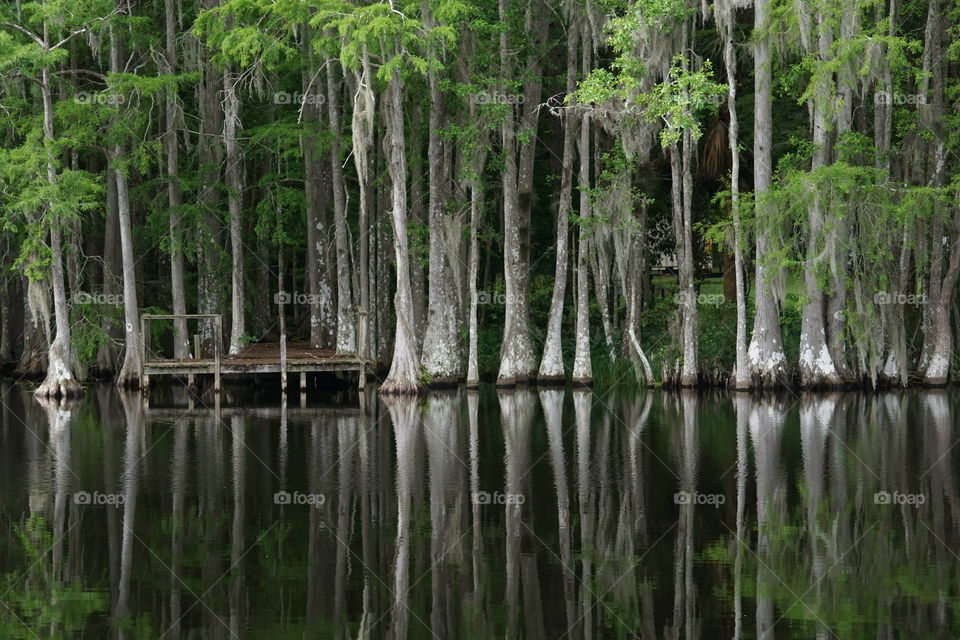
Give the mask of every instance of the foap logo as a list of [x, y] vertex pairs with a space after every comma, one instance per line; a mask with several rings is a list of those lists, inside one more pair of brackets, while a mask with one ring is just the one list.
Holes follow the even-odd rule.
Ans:
[[472, 500], [474, 504], [483, 505], [504, 505], [508, 504], [521, 505], [525, 503], [526, 499], [525, 495], [520, 493], [508, 493], [479, 491], [472, 494]]
[[327, 97], [323, 94], [317, 93], [304, 93], [296, 92], [292, 93], [286, 92], [275, 92], [273, 95], [273, 103], [279, 105], [321, 105], [325, 103]]
[[74, 95], [74, 101], [79, 104], [93, 104], [111, 106], [117, 106], [125, 103], [125, 97], [119, 94], [105, 93], [94, 92], [94, 93], [80, 91]]
[[693, 492], [680, 491], [674, 494], [674, 503], [678, 505], [705, 505], [717, 508], [721, 505], [725, 504], [726, 499], [724, 494], [709, 494]]
[[525, 96], [521, 93], [512, 94], [496, 92], [486, 93], [488, 92], [480, 92], [472, 95], [473, 102], [478, 105], [522, 105], [525, 101]]
[[891, 93], [884, 91], [879, 91], [874, 94], [874, 101], [876, 105], [909, 105], [926, 104], [926, 96], [923, 94], [908, 94], [897, 92]]
[[878, 305], [925, 305], [927, 302], [927, 296], [924, 294], [906, 294], [899, 292], [877, 292], [874, 296], [874, 303]]
[[674, 294], [674, 302], [679, 305], [684, 305], [691, 301], [694, 305], [717, 306], [723, 305], [725, 301], [725, 297], [722, 293], [710, 294], [706, 293], [694, 294], [684, 291]]
[[299, 292], [290, 292], [282, 291], [274, 294], [274, 303], [280, 305], [296, 304], [301, 305], [309, 305], [318, 304], [322, 302], [320, 294], [314, 294]]
[[116, 494], [112, 493], [104, 494], [96, 491], [92, 493], [84, 491], [78, 491], [73, 496], [74, 504], [88, 506], [122, 506], [125, 502], [125, 496], [122, 494]]
[[729, 97], [724, 93], [709, 93], [698, 97], [706, 105], [717, 107], [727, 103]]
[[122, 306], [124, 303], [123, 294], [90, 293], [79, 291], [74, 293], [71, 300], [74, 305], [95, 305]]
[[311, 506], [318, 509], [325, 504], [325, 494], [319, 494], [302, 493], [296, 490], [292, 493], [285, 491], [279, 491], [274, 494], [274, 504], [284, 506]]
[[902, 493], [898, 491], [891, 492], [883, 491], [879, 491], [874, 494], [874, 503], [878, 505], [885, 505], [902, 506], [906, 505], [918, 507], [926, 502], [926, 498], [925, 494], [919, 493]]

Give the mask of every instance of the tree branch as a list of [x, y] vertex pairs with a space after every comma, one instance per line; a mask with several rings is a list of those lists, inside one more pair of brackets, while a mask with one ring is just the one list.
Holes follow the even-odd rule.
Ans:
[[120, 6], [117, 6], [111, 13], [91, 20], [82, 27], [71, 32], [61, 40], [48, 49], [51, 51], [55, 50], [61, 47], [77, 36], [88, 32], [93, 24], [107, 20], [116, 15], [124, 13]]
[[0, 26], [1, 26], [13, 29], [27, 36], [41, 47], [44, 47], [44, 43], [42, 39], [32, 32], [24, 27], [21, 26], [14, 23], [4, 22], [0, 22]]

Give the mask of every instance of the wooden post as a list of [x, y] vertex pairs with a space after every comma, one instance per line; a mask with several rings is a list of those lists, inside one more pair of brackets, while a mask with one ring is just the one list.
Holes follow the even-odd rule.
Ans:
[[148, 316], [145, 314], [140, 317], [140, 331], [141, 339], [138, 377], [141, 387], [142, 392], [147, 393], [149, 389], [149, 381], [144, 372], [144, 365], [148, 351], [147, 347], [148, 335], [146, 331], [148, 324]]
[[221, 389], [221, 362], [222, 340], [222, 316], [218, 315], [216, 317], [216, 326], [217, 332], [216, 341], [214, 349], [214, 392], [218, 395]]
[[358, 320], [357, 324], [358, 328], [357, 355], [360, 365], [358, 376], [358, 387], [361, 392], [364, 392], [367, 374], [367, 352], [366, 348], [367, 336], [367, 312], [365, 308], [359, 306], [358, 311]]
[[301, 371], [299, 375], [299, 382], [300, 390], [301, 394], [305, 394], [307, 390], [307, 371]]
[[[195, 333], [193, 336], [193, 346], [194, 346], [192, 355], [193, 359], [200, 359], [201, 347], [201, 337], [199, 333]], [[188, 384], [188, 388], [192, 389], [196, 388], [196, 383], [194, 373], [189, 373], [187, 378]]]
[[280, 356], [281, 378], [281, 387], [283, 392], [286, 393], [287, 387], [287, 361], [286, 334], [282, 333], [280, 337]]

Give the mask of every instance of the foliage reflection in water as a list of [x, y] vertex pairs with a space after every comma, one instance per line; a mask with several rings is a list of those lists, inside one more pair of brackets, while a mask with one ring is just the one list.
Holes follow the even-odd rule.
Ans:
[[0, 638], [237, 638], [799, 638], [956, 637], [959, 561], [955, 415], [959, 396], [953, 393], [831, 394], [777, 397], [539, 390], [434, 393], [422, 399], [366, 397], [364, 411], [349, 408], [182, 410], [147, 410], [138, 398], [103, 389], [77, 405], [39, 404], [23, 388], [4, 385], [0, 464]]

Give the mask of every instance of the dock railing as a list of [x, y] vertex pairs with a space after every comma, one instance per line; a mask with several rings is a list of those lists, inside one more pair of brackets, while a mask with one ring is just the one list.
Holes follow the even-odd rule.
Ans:
[[[151, 335], [148, 330], [151, 322], [156, 321], [197, 320], [201, 321], [212, 320], [214, 325], [213, 348], [214, 380], [214, 390], [218, 392], [221, 388], [222, 344], [222, 316], [218, 314], [145, 314], [140, 317], [141, 341], [141, 351], [139, 376], [141, 386], [144, 391], [149, 390], [149, 376], [144, 373], [144, 366], [155, 360], [147, 359], [151, 354], [150, 341]], [[199, 334], [195, 334], [193, 342], [194, 353], [190, 360], [199, 362], [204, 360], [200, 353], [202, 346]]]
[[[139, 375], [141, 387], [145, 392], [149, 389], [150, 368], [153, 373], [158, 373], [158, 367], [164, 369], [164, 376], [174, 372], [169, 369], [171, 359], [163, 358], [156, 358], [151, 349], [150, 323], [158, 321], [172, 322], [175, 335], [178, 330], [178, 324], [186, 325], [187, 321], [213, 322], [214, 335], [207, 337], [213, 341], [212, 359], [203, 357], [202, 351], [203, 346], [200, 333], [193, 334], [191, 358], [174, 359], [186, 365], [188, 381], [192, 385], [196, 368], [188, 365], [212, 366], [214, 375], [214, 390], [219, 392], [221, 388], [221, 376], [224, 358], [223, 351], [223, 320], [221, 314], [143, 314], [140, 319], [141, 338]], [[356, 310], [356, 340], [354, 353], [339, 354], [348, 356], [353, 355], [359, 368], [358, 386], [362, 391], [365, 387], [367, 372], [372, 360], [368, 351], [368, 311], [364, 308], [359, 306]], [[289, 362], [288, 355], [288, 342], [286, 333], [281, 331], [279, 345], [279, 367], [283, 392], [287, 390]], [[306, 373], [296, 367], [303, 364], [294, 362], [294, 371], [299, 371], [300, 392], [306, 392]]]

